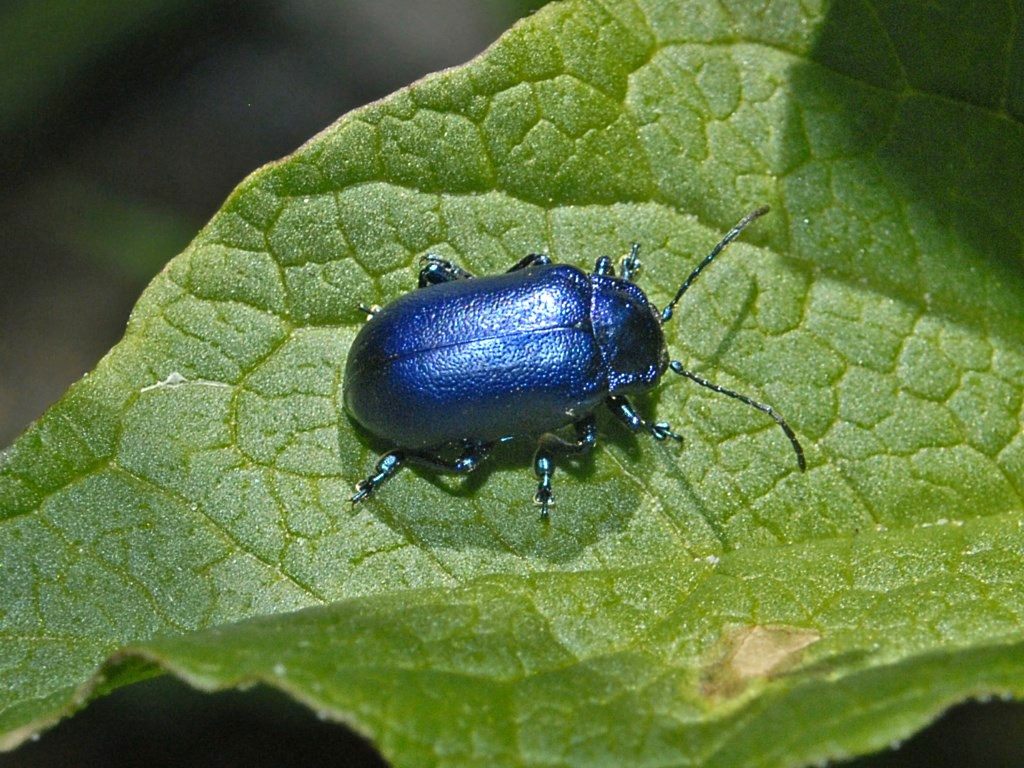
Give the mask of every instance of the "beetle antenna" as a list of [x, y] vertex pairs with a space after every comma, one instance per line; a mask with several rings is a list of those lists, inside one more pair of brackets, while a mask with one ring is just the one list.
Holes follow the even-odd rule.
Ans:
[[722, 239], [691, 273], [681, 285], [672, 301], [663, 309], [661, 316], [661, 323], [664, 324], [672, 318], [674, 308], [688, 288], [693, 284], [705, 267], [709, 265], [715, 257], [719, 255], [732, 241], [738, 237], [745, 227], [755, 220], [769, 211], [769, 206], [763, 206], [749, 213], [740, 220]]
[[798, 464], [801, 471], [806, 471], [806, 463], [803, 449], [793, 430], [781, 416], [770, 406], [756, 401], [746, 396], [713, 383], [694, 373], [684, 368], [679, 361], [670, 361], [669, 366], [674, 372], [690, 379], [702, 386], [745, 403], [771, 416], [782, 429], [790, 441], [796, 454]]

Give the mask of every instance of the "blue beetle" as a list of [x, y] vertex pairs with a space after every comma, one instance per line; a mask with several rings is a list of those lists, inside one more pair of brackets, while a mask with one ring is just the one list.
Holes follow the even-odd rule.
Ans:
[[[538, 482], [535, 499], [545, 519], [553, 500], [551, 486], [556, 454], [581, 454], [595, 446], [597, 438], [595, 411], [603, 402], [630, 430], [647, 432], [658, 440], [681, 440], [668, 423], [643, 420], [627, 398], [652, 389], [667, 369], [769, 414], [790, 439], [801, 471], [806, 468], [802, 447], [789, 425], [770, 407], [705, 380], [669, 358], [662, 329], [681, 298], [703, 270], [752, 221], [769, 210], [765, 206], [748, 214], [722, 239], [685, 280], [670, 303], [660, 313], [633, 280], [640, 267], [637, 244], [622, 261], [620, 277], [607, 256], [598, 259], [592, 274], [537, 254], [528, 255], [503, 274], [477, 277], [437, 256], [429, 256], [419, 275], [419, 290], [403, 295], [383, 308], [368, 308], [371, 316], [350, 347], [342, 388], [346, 410], [363, 428], [397, 446], [379, 460], [374, 473], [356, 485], [353, 504], [367, 498], [409, 461], [444, 472], [467, 473], [477, 468], [496, 444], [524, 435], [540, 435], [533, 465]], [[567, 440], [551, 431], [572, 423], [576, 440]]]

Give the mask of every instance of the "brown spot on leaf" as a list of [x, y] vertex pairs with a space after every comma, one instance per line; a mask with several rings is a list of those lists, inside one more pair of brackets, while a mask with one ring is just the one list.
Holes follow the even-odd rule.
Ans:
[[733, 697], [741, 693], [752, 680], [770, 678], [786, 672], [797, 664], [802, 654], [802, 650], [821, 639], [820, 632], [806, 628], [774, 625], [770, 626], [755, 625], [740, 628], [725, 639], [725, 646], [718, 661], [710, 668], [704, 684], [704, 694], [715, 697]]

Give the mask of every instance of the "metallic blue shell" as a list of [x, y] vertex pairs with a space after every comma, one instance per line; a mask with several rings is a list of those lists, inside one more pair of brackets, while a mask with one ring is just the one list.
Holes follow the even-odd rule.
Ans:
[[465, 439], [490, 441], [513, 435], [537, 434], [571, 423], [592, 412], [610, 393], [646, 390], [655, 384], [668, 362], [659, 320], [640, 289], [628, 281], [586, 273], [565, 264], [547, 264], [498, 275], [459, 280], [426, 287], [405, 294], [375, 314], [359, 332], [349, 352], [343, 385], [345, 408], [365, 429], [404, 448], [430, 448]]

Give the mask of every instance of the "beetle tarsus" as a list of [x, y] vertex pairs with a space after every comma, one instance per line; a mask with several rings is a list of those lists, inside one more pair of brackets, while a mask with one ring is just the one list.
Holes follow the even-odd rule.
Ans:
[[629, 254], [621, 258], [619, 265], [622, 279], [633, 282], [639, 274], [642, 266], [638, 255], [640, 247], [640, 243], [633, 243]]
[[671, 430], [669, 422], [650, 422], [641, 417], [626, 396], [613, 395], [606, 398], [606, 405], [619, 420], [634, 432], [645, 431], [657, 440], [662, 441], [668, 438], [681, 441], [682, 437]]
[[534, 498], [535, 503], [541, 505], [541, 518], [547, 518], [549, 506], [554, 503], [551, 487], [551, 479], [555, 469], [554, 452], [569, 455], [578, 455], [588, 452], [597, 443], [597, 428], [596, 419], [593, 414], [589, 415], [575, 422], [576, 442], [570, 442], [552, 433], [545, 433], [540, 437], [534, 459], [534, 470], [538, 480], [538, 486]]
[[542, 519], [548, 519], [549, 515], [549, 508], [554, 502], [550, 486], [550, 475], [548, 475], [540, 484], [534, 497], [534, 502], [541, 507], [540, 515]]
[[392, 451], [381, 457], [377, 464], [374, 474], [358, 482], [355, 487], [356, 492], [349, 501], [354, 505], [359, 503], [367, 498], [388, 479], [398, 472], [405, 461], [405, 451]]
[[670, 438], [679, 442], [683, 440], [682, 436], [672, 431], [669, 422], [659, 422], [655, 423], [649, 422], [645, 422], [646, 428], [654, 438], [660, 441]]
[[395, 475], [405, 463], [412, 462], [429, 468], [434, 471], [456, 474], [466, 474], [475, 470], [487, 456], [494, 443], [487, 441], [466, 440], [462, 442], [463, 453], [454, 461], [437, 454], [425, 451], [393, 451], [386, 454], [379, 460], [374, 474], [367, 478], [358, 482], [355, 487], [356, 492], [349, 501], [355, 505], [364, 500], [376, 491], [382, 484]]
[[382, 308], [378, 305], [375, 304], [371, 305], [361, 303], [358, 305], [359, 309], [367, 314], [367, 320], [371, 319], [375, 315], [380, 312]]

